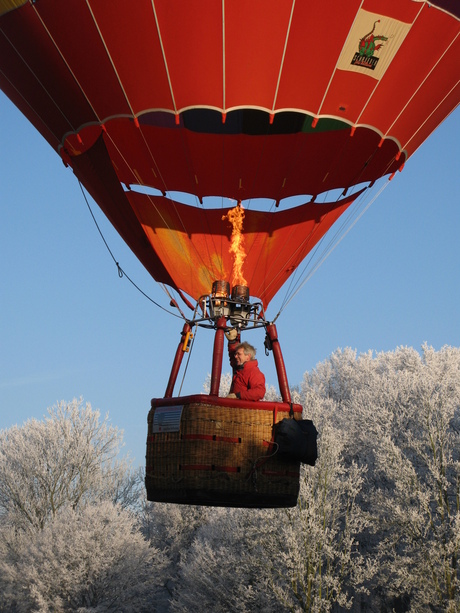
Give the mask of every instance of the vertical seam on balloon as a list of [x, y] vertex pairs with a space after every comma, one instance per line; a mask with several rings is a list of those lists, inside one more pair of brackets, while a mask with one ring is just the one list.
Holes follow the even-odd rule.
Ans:
[[[308, 234], [304, 236], [304, 237], [300, 244], [295, 250], [287, 259], [283, 266], [283, 270], [284, 269], [289, 266], [296, 256], [302, 249], [304, 245], [315, 233], [319, 228], [320, 224], [315, 224]], [[276, 274], [270, 278], [270, 282], [266, 286], [266, 290], [270, 288], [282, 274], [282, 271], [280, 271]], [[297, 266], [292, 275], [291, 275], [286, 279], [286, 283], [290, 278], [290, 286], [292, 286], [293, 279], [298, 269]], [[289, 240], [288, 236], [284, 244], [288, 244]], [[295, 231], [291, 230], [290, 235]], [[318, 241], [321, 242], [324, 236]], [[284, 300], [288, 299], [286, 296]], [[289, 290], [287, 290], [288, 295]]]
[[[369, 104], [371, 100], [374, 95], [391, 63], [390, 63], [385, 70], [385, 72], [382, 76], [377, 82], [362, 109], [354, 123], [356, 127], [358, 125], [361, 118]], [[411, 29], [416, 22], [424, 7], [422, 4], [418, 12], [411, 25]], [[397, 119], [392, 123], [390, 127], [385, 134], [381, 133], [382, 138], [386, 138], [389, 132], [397, 120]]]
[[272, 109], [272, 113], [274, 112], [280, 84], [281, 77], [284, 65], [284, 63], [288, 42], [291, 29], [292, 22], [295, 5], [296, 0], [292, 0], [291, 10], [287, 30], [284, 45], [278, 77], [273, 101]]
[[[265, 148], [266, 140], [268, 136], [268, 130], [264, 137], [262, 147], [259, 158], [258, 157], [257, 167], [252, 179], [253, 186], [257, 177], [260, 173], [260, 165], [265, 153]], [[268, 235], [270, 231], [271, 225], [275, 219], [271, 216], [270, 218], [270, 222], [267, 228], [267, 232], [263, 241], [265, 244], [268, 240]], [[254, 240], [252, 244], [247, 250], [246, 254], [248, 257], [251, 252], [254, 245]], [[255, 268], [253, 275], [252, 273], [251, 280], [247, 282], [249, 283], [249, 287], [251, 287], [255, 272]], [[262, 257], [260, 254], [256, 263], [256, 269]], [[250, 198], [247, 207], [248, 210], [250, 210], [250, 205], [252, 198]], [[258, 295], [260, 298], [260, 293], [258, 294], [256, 289], [256, 293], [253, 295]], [[270, 207], [273, 208], [273, 203]], [[269, 130], [269, 127], [266, 129]], [[265, 294], [265, 287], [264, 292]]]
[[[187, 234], [187, 230], [179, 212], [176, 206], [176, 202], [172, 199], [170, 199], [171, 205], [179, 221], [181, 226], [184, 234]], [[182, 243], [175, 237], [175, 243], [179, 244], [180, 250], [184, 255], [184, 259], [188, 260], [190, 268], [193, 268], [193, 262], [192, 258], [188, 254], [190, 253], [182, 247]], [[191, 240], [190, 245], [197, 257], [202, 263], [205, 267], [206, 264], [195, 246]], [[174, 231], [169, 225], [165, 223], [166, 226], [169, 230]], [[158, 207], [152, 202], [153, 205], [158, 212]], [[152, 201], [150, 195], [148, 199]], [[161, 215], [159, 216], [163, 219]]]
[[317, 112], [316, 115], [319, 116], [323, 105], [326, 98], [332, 82], [337, 71], [338, 62], [347, 41], [350, 33], [358, 16], [358, 14], [364, 4], [364, 0], [361, 0], [361, 4], [357, 10], [355, 16], [347, 34], [345, 38], [341, 49], [337, 57], [336, 64], [330, 78]]
[[[71, 74], [97, 119], [100, 120], [94, 108], [90, 102], [78, 80], [68, 64], [55, 40], [43, 20], [34, 3], [32, 6], [38, 19], [55, 47], [59, 55]], [[77, 130], [58, 105], [51, 95], [32, 70], [30, 66], [25, 61], [20, 54], [12, 44], [10, 40], [4, 35], [5, 37], [16, 52], [21, 58], [40, 84], [51, 100], [56, 107], [69, 124], [74, 132]], [[52, 131], [49, 126], [47, 126], [51, 133]], [[55, 135], [56, 138], [59, 142], [59, 138]]]
[[[181, 131], [181, 139], [182, 145], [184, 149], [184, 153], [187, 161], [190, 174], [196, 178], [192, 164], [190, 156], [188, 155], [187, 146], [183, 132]], [[210, 276], [210, 268], [206, 262], [200, 254], [198, 250], [192, 242], [189, 243], [198, 259], [206, 270], [208, 275]], [[173, 200], [171, 200], [172, 204], [177, 216], [181, 223], [185, 234], [187, 234], [187, 231]], [[189, 264], [192, 268], [193, 262], [191, 258], [188, 258]], [[206, 249], [209, 255], [209, 246], [206, 240]], [[215, 246], [214, 240], [213, 245], [217, 254], [219, 251]], [[219, 252], [222, 253], [222, 247]]]
[[[217, 254], [220, 254], [221, 260], [220, 264], [221, 266], [221, 272], [222, 276], [229, 274], [229, 271], [225, 271], [223, 259], [225, 240], [228, 236], [222, 231], [219, 235], [214, 236], [211, 232], [210, 235], [212, 246]], [[222, 133], [222, 181], [224, 181], [225, 169], [225, 151], [226, 135]], [[222, 211], [224, 208], [224, 186], [222, 183], [221, 194], [222, 194], [220, 207]], [[206, 248], [209, 254], [209, 246], [206, 240]], [[223, 224], [223, 219], [221, 219], [221, 224]], [[207, 222], [207, 218], [205, 217], [205, 221]], [[228, 246], [227, 249], [228, 252]]]
[[[459, 85], [460, 81], [457, 81], [457, 82], [446, 95], [443, 99], [436, 107], [419, 127], [412, 135], [408, 141], [407, 139], [407, 141], [402, 149], [405, 150], [407, 146], [411, 141], [418, 133], [428, 121], [437, 110], [450, 95], [456, 88]], [[451, 109], [453, 110], [448, 114], [450, 115], [455, 109]], [[414, 151], [410, 154], [413, 155]]]
[[223, 90], [222, 92], [223, 98], [222, 102], [223, 108], [223, 112], [226, 112], [226, 59], [225, 46], [226, 42], [225, 31], [225, 0], [222, 0], [222, 62], [223, 78], [223, 82], [222, 86]]
[[175, 113], [177, 113], [177, 109], [171, 79], [170, 74], [163, 43], [158, 18], [155, 7], [155, 1], [151, 0], [152, 8], [157, 28], [158, 35], [165, 68], [166, 73], [169, 87], [172, 100], [173, 106]]
[[[222, 80], [222, 94], [223, 98], [222, 103], [222, 109], [225, 114], [226, 112], [226, 31], [225, 8], [225, 0], [222, 0]], [[225, 147], [226, 139], [225, 134], [222, 134], [222, 188], [221, 209], [224, 210], [224, 202], [223, 198], [224, 190], [225, 162]], [[224, 233], [221, 231], [220, 238], [220, 250], [216, 245], [212, 237], [212, 242], [216, 252], [220, 252], [222, 260], [222, 275], [226, 274], [223, 268]]]
[[[361, 3], [357, 11], [353, 22], [350, 27], [347, 35], [344, 40], [341, 51], [338, 55], [338, 58], [336, 64], [332, 73], [325, 92], [317, 112], [317, 116], [319, 115], [325, 99], [326, 99], [328, 91], [329, 90], [334, 77], [337, 70], [337, 64], [347, 40], [350, 33], [357, 18], [357, 16], [362, 7], [364, 3], [364, 0], [361, 0]], [[334, 166], [330, 166], [329, 172], [339, 163], [338, 159], [334, 162]], [[342, 148], [342, 152], [345, 151], [346, 147], [345, 144]], [[357, 177], [359, 177], [365, 167], [363, 167]], [[300, 155], [301, 146], [298, 151], [297, 156]], [[370, 97], [368, 101], [369, 103]]]
[[[190, 155], [188, 155], [187, 144], [185, 141], [185, 137], [183, 132], [181, 130], [181, 139], [182, 145], [184, 149], [184, 154], [188, 163], [189, 170], [192, 176], [196, 177]], [[202, 264], [206, 269], [209, 273], [210, 268], [197, 249], [193, 243], [191, 244], [197, 257]], [[209, 230], [209, 224], [204, 225], [201, 221], [201, 227]], [[206, 240], [206, 249], [209, 255], [210, 255], [208, 242]], [[215, 245], [214, 240], [212, 240], [213, 245], [217, 254], [219, 251]], [[184, 224], [182, 224], [185, 233], [187, 233]], [[181, 219], [179, 214], [176, 209], [177, 216]], [[222, 247], [219, 252], [222, 253]], [[207, 219], [205, 216], [205, 222]], [[192, 264], [191, 260], [189, 264]], [[196, 208], [199, 209], [199, 207]]]
[[[118, 153], [120, 157], [124, 162], [132, 174], [136, 177], [140, 184], [142, 184], [142, 179], [132, 166], [128, 162], [128, 161], [123, 154], [111, 136], [108, 130], [105, 131], [107, 137], [110, 141]], [[142, 128], [139, 128], [140, 135], [150, 155], [152, 162], [156, 169], [164, 188], [164, 191], [166, 191], [166, 185], [164, 180], [160, 169], [157, 164], [155, 159], [151, 152], [146, 140], [142, 132]]]
[[[258, 159], [256, 171], [253, 177], [252, 183], [254, 186], [257, 176], [259, 175], [261, 162], [265, 154], [265, 147], [269, 134], [270, 126], [267, 127], [267, 132], [264, 136], [263, 142], [259, 158]], [[262, 242], [267, 243], [269, 234], [271, 229], [271, 226], [274, 221], [274, 217], [270, 215], [270, 222], [267, 228], [267, 232]], [[273, 279], [272, 282], [264, 286], [263, 293], [265, 294], [267, 289], [273, 284]], [[254, 243], [251, 246], [247, 251], [247, 257], [251, 253]], [[275, 202], [274, 200], [268, 213], [271, 213]], [[254, 272], [248, 285], [251, 286], [255, 271]], [[261, 254], [257, 260], [257, 265], [262, 258]], [[249, 199], [248, 210], [250, 209], [250, 203], [252, 199]], [[261, 293], [257, 294], [257, 289], [255, 295], [261, 296]]]
[[[207, 217], [205, 215], [200, 217], [200, 225], [204, 234], [206, 234], [206, 230], [209, 230], [210, 240], [211, 241], [205, 240], [205, 249], [208, 255], [208, 260], [211, 261], [210, 242], [216, 254], [222, 254], [222, 239], [221, 242], [221, 246], [220, 251], [216, 246], [213, 235], [210, 231], [210, 228]], [[191, 241], [190, 244], [194, 251], [198, 259], [206, 270], [206, 274], [210, 277], [210, 281], [212, 284], [211, 271], [211, 267], [207, 261], [203, 258], [198, 250]], [[204, 210], [204, 207], [197, 207], [197, 211]], [[191, 164], [190, 156], [186, 154], [187, 159]], [[183, 138], [182, 139], [184, 149], [186, 145]], [[180, 216], [176, 209], [176, 212], [180, 220]], [[184, 231], [186, 234], [186, 229], [184, 225]], [[191, 260], [190, 262], [191, 266], [193, 264]], [[221, 269], [221, 270], [223, 274], [223, 270]]]
[[[418, 92], [436, 68], [441, 61], [460, 35], [460, 32], [457, 33], [450, 43], [432, 67], [418, 87], [401, 110], [387, 131], [386, 134], [390, 131], [399, 119]], [[424, 122], [406, 143], [404, 149], [410, 141], [420, 129], [426, 122], [429, 118], [427, 118]], [[430, 114], [430, 117], [434, 113], [436, 109]], [[454, 89], [458, 83], [457, 84], [451, 89]], [[438, 104], [437, 108], [440, 106]]]
[[[178, 247], [178, 251], [183, 253], [185, 260], [188, 260], [189, 266], [192, 267], [193, 263], [192, 258], [188, 254], [188, 253], [183, 247], [181, 243], [175, 235], [174, 240]], [[146, 195], [157, 212], [159, 216], [164, 222], [166, 228], [172, 232], [174, 232], [175, 228], [171, 228], [162, 215], [160, 210], [155, 203], [150, 195]], [[183, 229], [184, 233], [187, 233], [184, 223], [175, 205], [176, 204], [174, 200], [170, 199], [171, 205]], [[204, 263], [197, 250], [193, 243], [190, 240], [190, 245], [193, 249], [198, 257], [198, 259]]]
[[119, 85], [128, 106], [134, 118], [135, 116], [135, 112], [131, 105], [128, 97], [114, 63], [104, 38], [98, 24], [89, 2], [89, 0], [86, 0], [86, 3], [103, 45], [109, 59], [110, 63], [118, 81]]
[[[160, 210], [150, 195], [146, 195], [160, 218], [164, 223], [166, 228], [172, 231], [172, 229], [163, 216]], [[130, 170], [134, 175], [134, 171], [110, 135], [107, 132], [107, 137], [111, 142], [114, 147], [118, 152], [120, 156]], [[153, 161], [156, 166], [161, 178], [161, 173], [159, 169], [144, 137], [141, 130], [141, 136]], [[177, 216], [181, 223], [185, 232], [185, 228], [181, 218], [175, 206], [173, 200], [171, 200], [172, 204]], [[162, 178], [163, 183], [164, 185], [164, 181]]]

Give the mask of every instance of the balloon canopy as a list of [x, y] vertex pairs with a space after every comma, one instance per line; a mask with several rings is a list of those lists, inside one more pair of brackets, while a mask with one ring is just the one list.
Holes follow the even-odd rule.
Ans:
[[[318, 2], [307, 0], [127, 0], [0, 0], [0, 87], [72, 169], [153, 278], [195, 298], [210, 292], [214, 279], [231, 279], [234, 262], [229, 207], [243, 201], [244, 218], [240, 227], [244, 257], [242, 272], [251, 290], [266, 306], [299, 264], [358, 195], [378, 179], [396, 172], [460, 101], [460, 6], [456, 0], [322, 0]], [[317, 196], [338, 188], [345, 195], [329, 203], [315, 203]], [[257, 199], [269, 199], [266, 209], [255, 206]]]

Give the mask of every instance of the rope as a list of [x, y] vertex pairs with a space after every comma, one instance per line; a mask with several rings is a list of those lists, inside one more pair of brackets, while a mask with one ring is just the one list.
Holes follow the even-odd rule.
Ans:
[[[311, 278], [347, 235], [359, 220], [381, 194], [388, 185], [390, 181], [386, 181], [379, 190], [354, 220], [351, 224], [342, 234], [338, 231], [321, 257], [309, 273], [288, 298], [286, 297], [279, 311], [273, 321], [273, 324], [284, 309], [294, 298]], [[301, 276], [306, 273], [306, 269], [304, 267], [304, 271]], [[334, 241], [338, 237], [335, 243]]]
[[183, 318], [171, 311], [170, 311], [158, 303], [145, 293], [126, 273], [122, 268], [119, 263], [116, 259], [107, 242], [95, 217], [81, 182], [78, 181], [81, 190], [85, 201], [92, 218], [99, 233], [109, 253], [117, 267], [119, 279], [125, 277], [143, 296], [157, 307], [169, 314], [179, 318]]
[[[290, 283], [286, 291], [284, 299], [282, 303], [280, 312], [283, 310], [287, 303], [289, 298], [292, 294], [297, 293], [296, 289], [300, 284], [304, 285], [306, 281], [302, 284], [302, 280], [321, 248], [323, 248], [323, 254], [334, 244], [334, 240], [338, 237], [354, 214], [352, 207], [340, 219], [340, 225], [334, 226], [335, 234], [330, 236], [328, 232], [321, 238], [310, 253], [302, 268], [303, 269], [297, 268], [291, 277]], [[326, 237], [331, 237], [327, 244], [324, 244], [326, 240]], [[328, 195], [326, 193], [324, 200], [327, 201]]]

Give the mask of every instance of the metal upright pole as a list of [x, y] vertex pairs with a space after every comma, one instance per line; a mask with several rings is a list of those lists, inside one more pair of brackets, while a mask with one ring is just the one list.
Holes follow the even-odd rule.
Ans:
[[226, 327], [226, 317], [222, 317], [217, 321], [217, 326], [214, 343], [212, 365], [211, 377], [210, 396], [218, 396], [219, 391], [222, 368], [224, 341], [224, 331]]
[[267, 334], [271, 342], [271, 346], [273, 351], [280, 391], [283, 401], [286, 402], [291, 403], [291, 398], [284, 360], [278, 338], [276, 326], [275, 324], [268, 324], [266, 327]]
[[190, 324], [186, 322], [183, 327], [181, 335], [181, 339], [177, 348], [170, 375], [167, 387], [165, 393], [164, 397], [168, 398], [172, 397], [174, 388], [184, 354], [185, 350], [184, 345], [191, 330]]

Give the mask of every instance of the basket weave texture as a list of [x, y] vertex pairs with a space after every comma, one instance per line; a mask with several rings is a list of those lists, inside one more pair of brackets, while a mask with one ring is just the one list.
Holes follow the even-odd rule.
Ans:
[[[278, 459], [275, 446], [272, 442], [274, 422], [289, 416], [289, 406], [281, 404], [274, 408], [274, 403], [257, 403], [257, 409], [197, 402], [184, 404], [178, 432], [153, 432], [153, 422], [156, 409], [152, 400], [152, 408], [148, 417], [148, 429], [146, 467], [146, 483], [149, 500], [195, 503], [214, 504], [220, 506], [251, 506], [266, 507], [293, 506], [298, 496], [300, 463]], [[301, 418], [301, 414], [298, 410], [294, 417]]]

